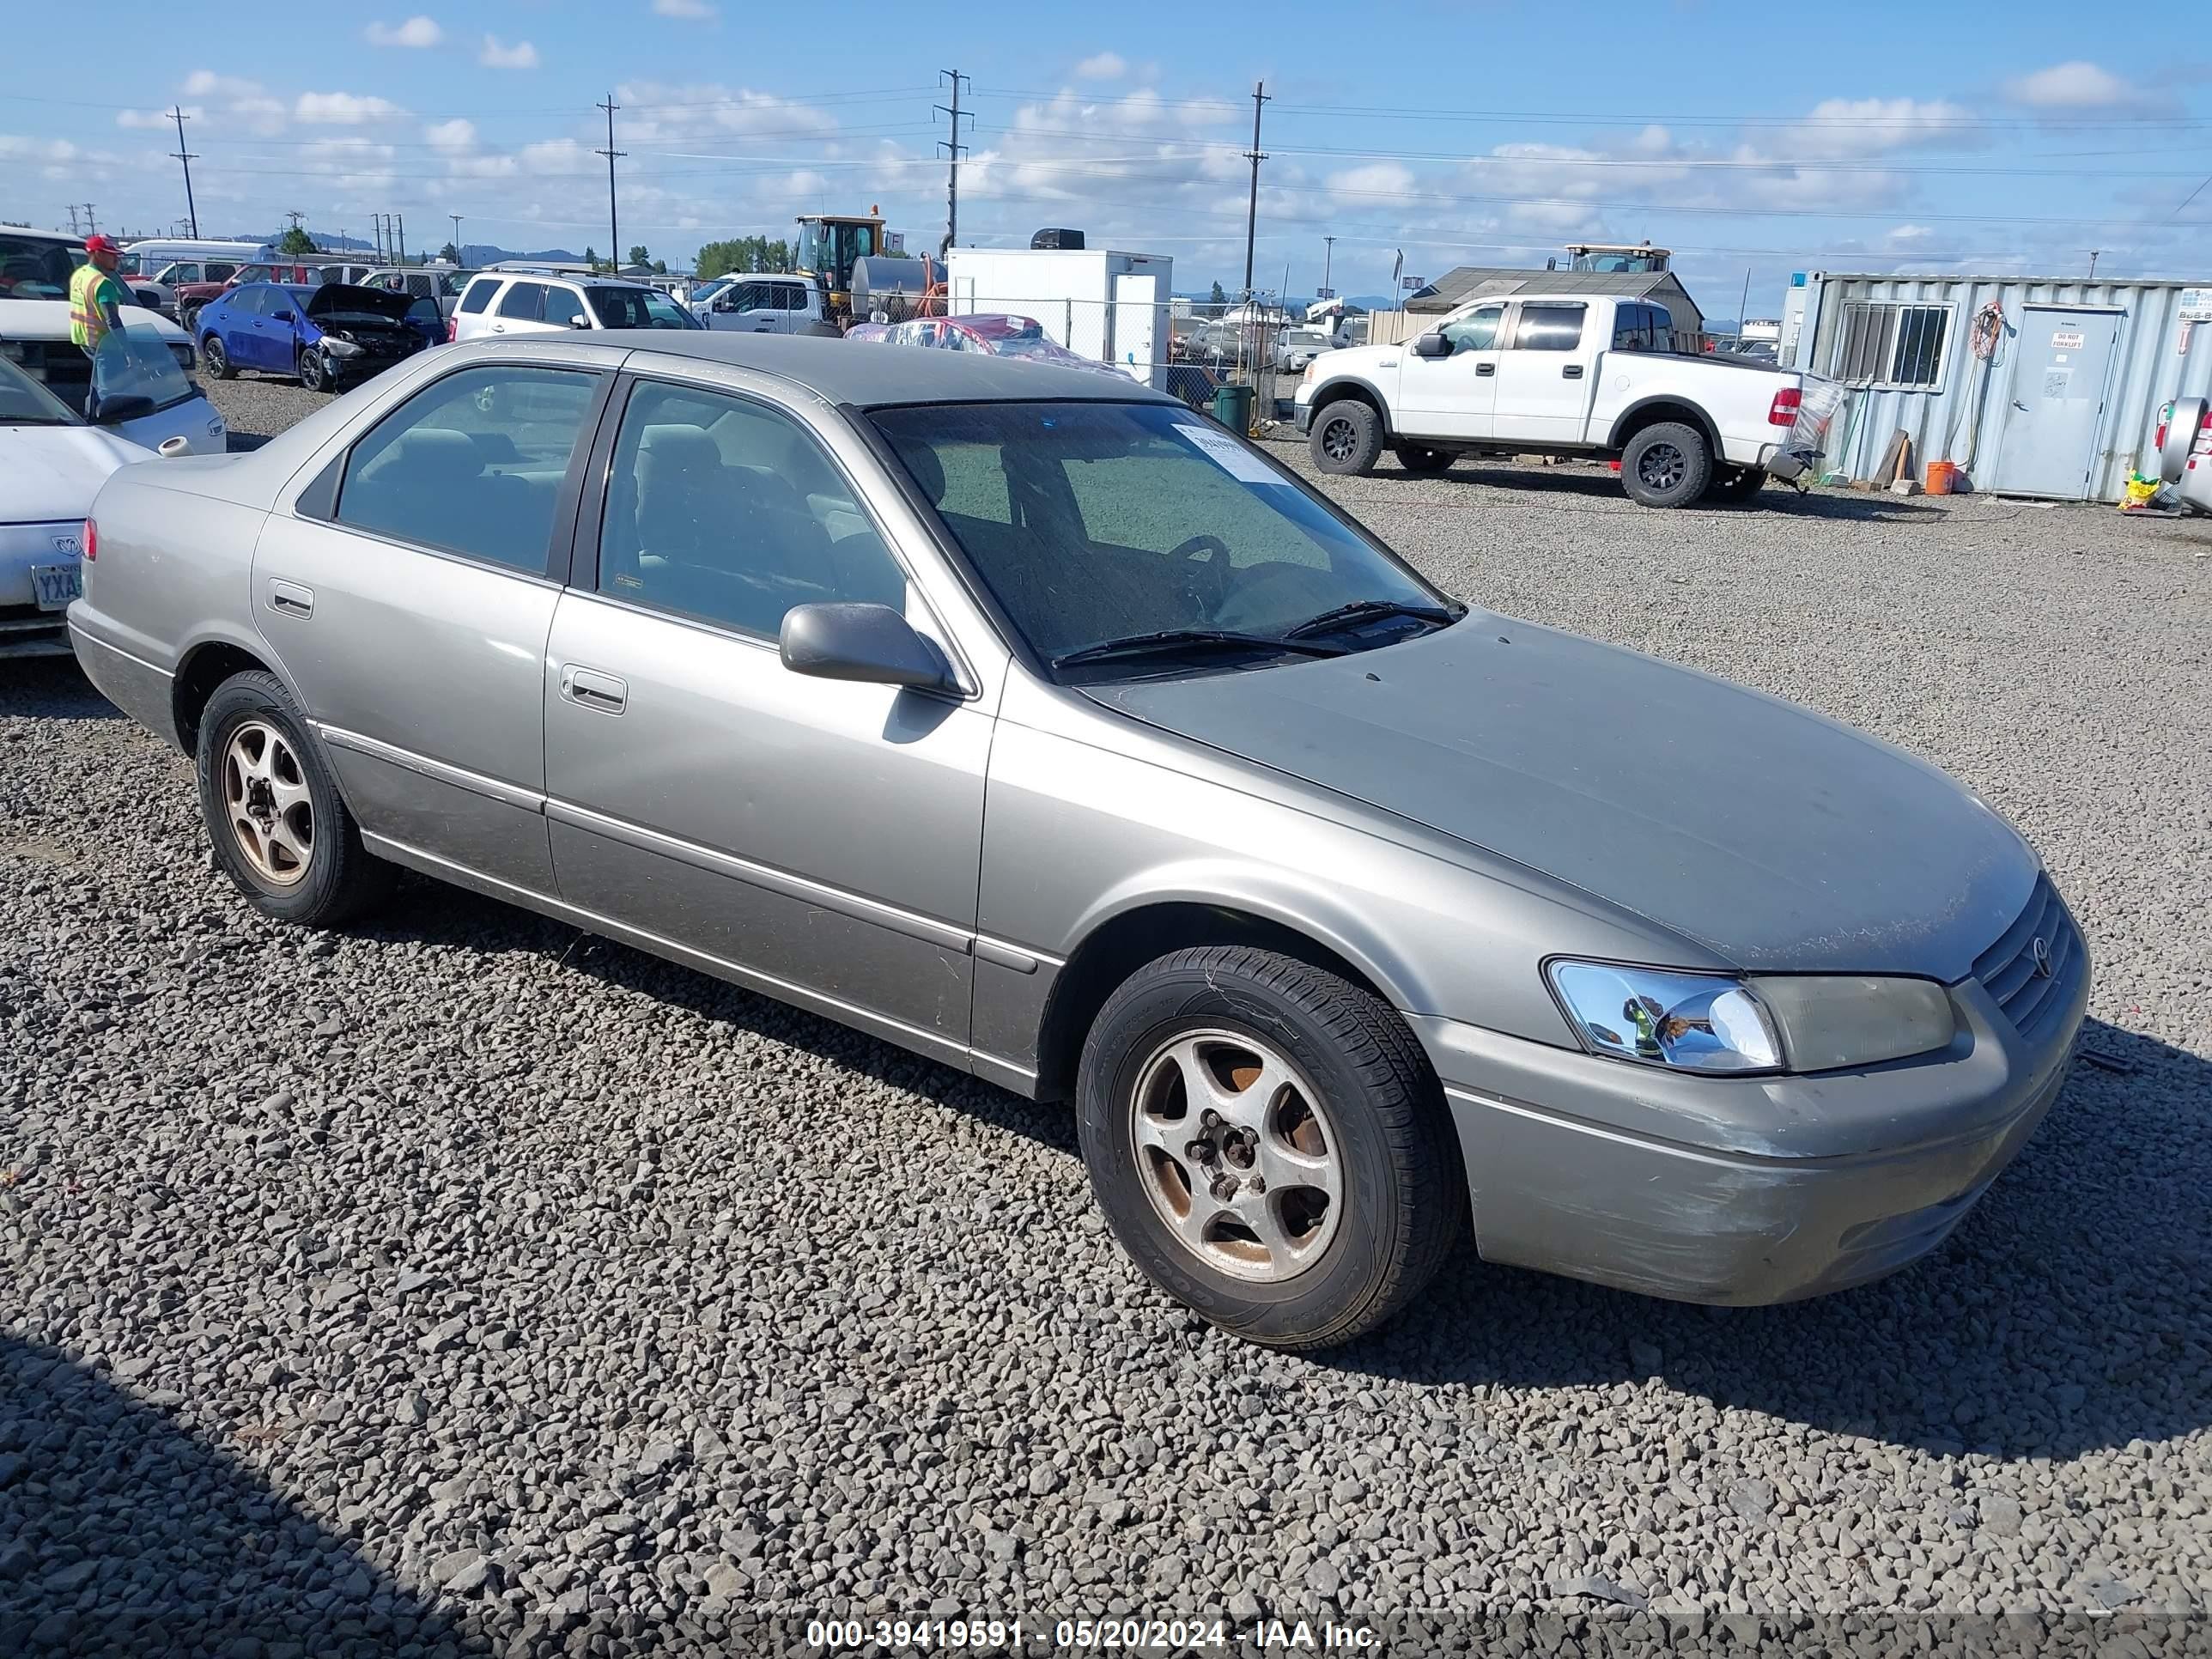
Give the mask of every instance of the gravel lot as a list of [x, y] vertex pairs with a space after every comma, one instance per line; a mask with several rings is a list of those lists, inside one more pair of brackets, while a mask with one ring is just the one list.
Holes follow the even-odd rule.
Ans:
[[[2098, 1613], [2106, 1652], [2202, 1651], [2212, 1637], [2212, 534], [2094, 511], [1828, 494], [1745, 510], [1639, 512], [1599, 470], [1461, 468], [1442, 481], [1392, 474], [1332, 486], [1364, 520], [1458, 594], [1700, 665], [1854, 720], [1949, 768], [2030, 834], [2074, 904], [2100, 963], [2087, 1062], [2024, 1157], [1937, 1258], [1880, 1285], [1780, 1309], [1713, 1314], [1460, 1261], [1425, 1304], [1377, 1340], [1322, 1359], [1277, 1358], [1200, 1329], [1137, 1278], [1091, 1211], [1069, 1120], [800, 1013], [466, 895], [414, 883], [377, 926], [339, 938], [275, 931], [249, 915], [205, 856], [186, 763], [115, 717], [65, 663], [0, 671], [0, 1653], [747, 1653], [779, 1648], [757, 1615], [1424, 1614], [1438, 1631], [1403, 1653], [1550, 1636], [1510, 1616], [1672, 1611], [1678, 1647], [1722, 1640], [1702, 1615], [1884, 1613], [1926, 1639], [1977, 1615]], [[250, 380], [217, 389], [242, 443], [319, 401]]]

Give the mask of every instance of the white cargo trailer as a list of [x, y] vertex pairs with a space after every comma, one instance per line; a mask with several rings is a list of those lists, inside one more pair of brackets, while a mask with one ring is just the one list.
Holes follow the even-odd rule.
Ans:
[[988, 249], [955, 246], [947, 253], [948, 309], [952, 315], [1009, 313], [1032, 317], [1054, 342], [1092, 360], [1113, 365], [1148, 386], [1164, 386], [1170, 341], [1171, 257], [1101, 249]]

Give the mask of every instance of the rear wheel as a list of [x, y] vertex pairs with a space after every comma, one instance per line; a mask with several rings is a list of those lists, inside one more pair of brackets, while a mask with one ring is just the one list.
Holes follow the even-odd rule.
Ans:
[[201, 343], [202, 358], [209, 373], [216, 379], [226, 380], [234, 378], [237, 372], [230, 362], [219, 336], [210, 332]]
[[357, 915], [388, 891], [392, 869], [366, 853], [357, 827], [281, 682], [264, 671], [235, 674], [217, 688], [203, 711], [196, 748], [200, 800], [217, 862], [255, 909], [273, 919], [310, 926], [334, 925]]
[[1407, 472], [1420, 476], [1436, 476], [1448, 471], [1457, 457], [1452, 452], [1421, 446], [1401, 444], [1395, 447], [1393, 453], [1400, 465]]
[[1248, 947], [1217, 946], [1177, 951], [1143, 967], [1107, 1000], [1085, 1042], [1079, 1082], [1079, 1134], [1095, 1194], [1117, 1239], [1154, 1283], [1226, 1332], [1292, 1350], [1347, 1342], [1387, 1322], [1426, 1285], [1462, 1232], [1467, 1201], [1458, 1148], [1436, 1079], [1419, 1045], [1393, 1009], [1341, 977], [1285, 956]]
[[1755, 502], [1767, 479], [1765, 470], [1755, 467], [1736, 467], [1724, 470], [1716, 474], [1706, 492], [1707, 500], [1721, 503]]
[[1660, 422], [1643, 428], [1631, 438], [1622, 454], [1622, 479], [1626, 493], [1640, 505], [1654, 507], [1678, 507], [1696, 501], [1705, 491], [1712, 470], [1711, 451], [1704, 435], [1696, 428], [1682, 422]]
[[1313, 420], [1309, 451], [1316, 467], [1323, 473], [1338, 476], [1363, 475], [1371, 472], [1384, 447], [1381, 418], [1371, 406], [1353, 398], [1343, 398], [1327, 404]]

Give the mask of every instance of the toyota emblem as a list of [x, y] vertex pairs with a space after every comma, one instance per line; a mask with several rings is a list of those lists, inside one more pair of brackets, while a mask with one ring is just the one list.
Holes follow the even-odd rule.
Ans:
[[2032, 939], [2031, 951], [2035, 976], [2045, 979], [2051, 979], [2054, 974], [2049, 943], [2039, 935]]

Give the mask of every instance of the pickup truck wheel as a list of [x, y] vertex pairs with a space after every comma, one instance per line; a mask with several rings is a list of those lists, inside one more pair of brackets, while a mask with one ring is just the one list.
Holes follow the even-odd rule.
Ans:
[[1626, 492], [1640, 505], [1654, 507], [1677, 507], [1695, 502], [1705, 491], [1712, 470], [1711, 453], [1704, 434], [1686, 423], [1661, 422], [1643, 428], [1632, 437], [1623, 452], [1621, 474]]
[[1389, 1321], [1425, 1286], [1462, 1233], [1468, 1208], [1462, 1165], [1440, 1087], [1419, 1043], [1392, 1008], [1339, 976], [1285, 956], [1242, 945], [1178, 951], [1141, 968], [1107, 1000], [1086, 1040], [1079, 1077], [1079, 1135], [1096, 1196], [1116, 1238], [1155, 1284], [1226, 1332], [1276, 1347], [1310, 1350], [1352, 1340]]
[[1393, 452], [1401, 466], [1407, 471], [1419, 476], [1436, 476], [1448, 471], [1457, 458], [1454, 453], [1421, 446], [1401, 444], [1395, 447]]
[[1767, 474], [1764, 469], [1754, 467], [1729, 468], [1716, 474], [1706, 492], [1707, 500], [1723, 503], [1745, 503], [1756, 501], [1767, 480]]
[[234, 378], [237, 371], [229, 361], [220, 337], [210, 332], [201, 343], [201, 357], [209, 373], [216, 380], [228, 380]]
[[321, 756], [280, 680], [264, 671], [234, 675], [218, 686], [202, 713], [196, 753], [199, 797], [216, 861], [253, 908], [271, 919], [308, 926], [331, 926], [356, 915], [388, 891], [393, 868], [370, 855]]
[[1334, 476], [1364, 475], [1372, 471], [1383, 448], [1382, 422], [1374, 409], [1357, 398], [1344, 398], [1327, 404], [1313, 422], [1309, 451], [1318, 471]]

